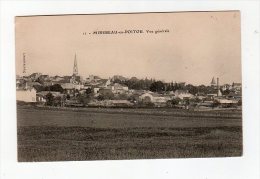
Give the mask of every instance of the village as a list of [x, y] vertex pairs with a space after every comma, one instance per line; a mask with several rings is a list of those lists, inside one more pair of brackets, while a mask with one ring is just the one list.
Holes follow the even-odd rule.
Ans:
[[135, 77], [128, 78], [118, 75], [114, 75], [112, 78], [104, 79], [98, 76], [92, 75], [84, 79], [84, 78], [78, 75], [78, 70], [76, 56], [74, 60], [73, 73], [71, 76], [50, 76], [39, 73], [35, 73], [25, 76], [17, 76], [16, 81], [17, 101], [20, 103], [31, 103], [44, 106], [69, 107], [166, 107], [188, 109], [202, 109], [237, 108], [241, 108], [242, 102], [242, 88], [241, 83], [224, 84], [220, 85], [219, 78], [213, 77], [208, 86], [202, 85], [196, 86], [182, 82], [175, 82], [167, 83], [159, 80], [144, 78], [146, 79], [139, 79]]

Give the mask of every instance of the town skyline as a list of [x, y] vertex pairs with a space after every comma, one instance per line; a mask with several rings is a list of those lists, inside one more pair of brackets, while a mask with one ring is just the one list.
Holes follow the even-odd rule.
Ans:
[[[16, 71], [18, 75], [22, 75], [23, 65], [23, 53], [26, 53], [26, 61], [27, 73], [39, 72], [45, 74], [52, 75], [72, 75], [72, 71], [74, 54], [77, 53], [77, 58], [79, 75], [86, 77], [90, 75], [96, 75], [106, 78], [116, 75], [121, 75], [125, 77], [152, 78], [169, 82], [174, 81], [185, 82], [198, 85], [201, 84], [208, 85], [213, 76], [219, 77], [222, 84], [236, 82], [241, 82], [240, 27], [240, 15], [238, 11], [232, 11], [228, 12], [220, 12], [177, 13], [168, 14], [166, 21], [164, 15], [159, 13], [147, 15], [143, 14], [137, 16], [134, 14], [130, 15], [118, 14], [112, 17], [104, 15], [94, 16], [81, 15], [69, 16], [52, 16], [18, 17], [16, 20]], [[114, 29], [169, 29], [168, 33], [151, 34], [97, 35], [83, 35], [83, 32], [92, 32], [98, 30], [112, 30]], [[107, 25], [100, 25], [97, 21], [108, 21]], [[184, 23], [185, 19], [189, 19], [189, 23]]]
[[[203, 85], [207, 86], [210, 85], [211, 82], [214, 78], [216, 81], [217, 77], [219, 80], [219, 77], [217, 76], [213, 76], [210, 80], [210, 82], [201, 84], [193, 84], [186, 81], [179, 81], [175, 80], [167, 81], [163, 79], [158, 79], [154, 77], [144, 76], [146, 77], [130, 76], [126, 76], [119, 74], [113, 74], [109, 76], [104, 78], [104, 77], [97, 74], [89, 74], [85, 76], [80, 75], [78, 71], [78, 66], [77, 57], [76, 53], [75, 53], [72, 73], [70, 74], [48, 74], [40, 72], [35, 72], [29, 73], [25, 72], [27, 71], [26, 63], [23, 67], [23, 73], [21, 74], [16, 74], [19, 76], [29, 76], [34, 73], [39, 73], [43, 75], [54, 76], [69, 76], [76, 75], [81, 77], [84, 79], [85, 79], [91, 76], [95, 76], [99, 77], [103, 79], [108, 79], [112, 78], [116, 76], [120, 76], [125, 78], [129, 80], [129, 79], [133, 78], [142, 79], [152, 79], [157, 81], [161, 81], [167, 83], [183, 83], [183, 82], [187, 84], [198, 85]], [[224, 83], [218, 83], [221, 84], [219, 85], [224, 84], [241, 83], [241, 81], [232, 81], [234, 82]], [[26, 55], [24, 54], [23, 53], [24, 61]], [[76, 73], [75, 71], [76, 68]]]
[[[146, 80], [144, 79], [152, 80], [150, 79], [157, 81], [161, 81], [165, 83], [185, 83], [186, 85], [190, 84], [193, 85], [197, 85], [197, 86], [201, 85], [210, 86], [213, 78], [216, 82], [217, 78], [220, 80], [219, 86], [220, 85], [236, 83], [241, 83], [241, 81], [233, 81], [225, 83], [221, 82], [221, 78], [220, 78], [217, 76], [212, 76], [206, 84], [206, 82], [201, 84], [190, 83], [187, 81], [178, 81], [176, 80], [166, 81], [163, 79], [159, 79], [151, 77], [146, 76], [146, 77], [128, 76], [124, 76], [119, 74], [115, 74], [108, 77], [104, 77], [97, 74], [90, 74], [86, 76], [83, 76], [79, 74], [78, 76], [82, 77], [84, 80], [91, 76], [96, 76], [102, 79], [110, 79], [116, 76], [120, 76], [126, 78], [128, 80], [130, 80], [132, 78], [137, 78], [139, 80]], [[55, 74], [48, 74], [40, 72], [35, 72], [28, 74], [29, 73], [21, 74], [17, 74], [17, 76], [21, 77], [25, 76], [29, 76], [35, 73], [38, 73], [43, 75], [47, 75], [51, 77], [59, 76], [60, 77], [69, 76], [73, 76], [73, 74], [64, 74], [66, 75], [60, 74], [61, 75]]]

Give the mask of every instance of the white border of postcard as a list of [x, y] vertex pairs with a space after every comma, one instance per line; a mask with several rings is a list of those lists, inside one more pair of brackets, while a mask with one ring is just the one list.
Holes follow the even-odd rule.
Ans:
[[[259, 120], [260, 99], [259, 92], [260, 81], [259, 68], [259, 1], [201, 1], [197, 2], [193, 1], [167, 1], [163, 2], [159, 1], [141, 1], [131, 2], [125, 1], [121, 2], [117, 1], [98, 2], [76, 1], [71, 0], [63, 1], [22, 1], [9, 0], [11, 1], [1, 1], [1, 39], [1, 61], [0, 65], [1, 79], [0, 83], [1, 91], [1, 119], [1, 153], [0, 178], [7, 179], [19, 179], [24, 178], [29, 179], [44, 178], [62, 179], [75, 178], [89, 178], [93, 179], [110, 178], [126, 179], [139, 178], [147, 178], [206, 179], [256, 179], [260, 178], [259, 171], [259, 153], [260, 149]], [[64, 162], [18, 163], [17, 160], [16, 106], [15, 93], [15, 63], [14, 20], [14, 16], [37, 15], [62, 14], [120, 13], [121, 12], [162, 12], [185, 11], [210, 11], [213, 10], [241, 10], [242, 44], [242, 56], [243, 112], [243, 138], [244, 148], [242, 157], [224, 158], [173, 159], [139, 160], [98, 161]]]

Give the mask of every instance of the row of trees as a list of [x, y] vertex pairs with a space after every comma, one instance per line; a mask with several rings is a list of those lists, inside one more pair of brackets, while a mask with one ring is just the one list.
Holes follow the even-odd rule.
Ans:
[[46, 91], [51, 91], [63, 93], [64, 91], [64, 90], [61, 86], [60, 84], [56, 84], [49, 86], [36, 85], [32, 86], [35, 88], [37, 92]]
[[[210, 86], [201, 85], [197, 86], [191, 85], [192, 84], [185, 85], [181, 85], [177, 83], [164, 83], [161, 81], [147, 80], [149, 79], [141, 80], [137, 80], [139, 79], [131, 80], [133, 79], [126, 81], [120, 81], [118, 80], [115, 82], [120, 83], [126, 85], [131, 89], [144, 90], [149, 90], [155, 92], [161, 93], [167, 91], [186, 90], [190, 93], [194, 95], [199, 93], [206, 94], [214, 93], [216, 89]], [[44, 86], [36, 85], [34, 86], [37, 91], [37, 92], [44, 91], [53, 91], [63, 93], [64, 91], [60, 84], [55, 84], [51, 86]], [[232, 91], [228, 89], [226, 90], [221, 90], [221, 91], [223, 95], [227, 95]], [[85, 93], [89, 94], [92, 93], [91, 89], [90, 89]], [[112, 94], [106, 94], [109, 98]], [[104, 95], [102, 95], [106, 98], [104, 93]]]
[[[191, 84], [185, 85], [183, 84], [185, 83], [172, 83], [174, 82], [169, 83], [165, 83], [162, 81], [157, 81], [153, 79], [138, 79], [134, 77], [128, 80], [121, 80], [117, 79], [113, 82], [119, 83], [125, 85], [129, 87], [129, 89], [142, 90], [149, 90], [155, 92], [161, 93], [167, 91], [186, 90], [190, 93], [194, 95], [199, 93], [206, 94], [215, 93], [216, 88], [209, 86], [202, 85], [196, 86]], [[226, 91], [221, 90], [221, 92], [225, 95], [229, 94], [230, 92], [230, 90], [224, 90]]]

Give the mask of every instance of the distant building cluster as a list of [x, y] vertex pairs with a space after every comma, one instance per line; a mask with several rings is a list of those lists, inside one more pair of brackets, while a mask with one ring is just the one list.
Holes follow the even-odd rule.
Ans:
[[116, 75], [107, 79], [100, 78], [99, 76], [91, 75], [87, 78], [84, 79], [78, 75], [78, 70], [76, 57], [75, 55], [73, 70], [73, 74], [70, 76], [52, 76], [36, 73], [26, 76], [17, 76], [16, 82], [17, 98], [17, 102], [35, 103], [40, 105], [55, 106], [65, 106], [82, 107], [84, 106], [103, 107], [167, 107], [184, 108], [188, 109], [193, 108], [223, 108], [240, 107], [242, 103], [242, 87], [241, 83], [224, 84], [220, 85], [219, 78], [213, 78], [208, 86], [203, 85], [195, 86], [189, 84], [187, 85], [183, 82], [179, 83], [175, 82], [167, 83], [161, 81], [157, 81], [153, 79], [138, 79], [134, 77], [129, 79], [119, 75]]

